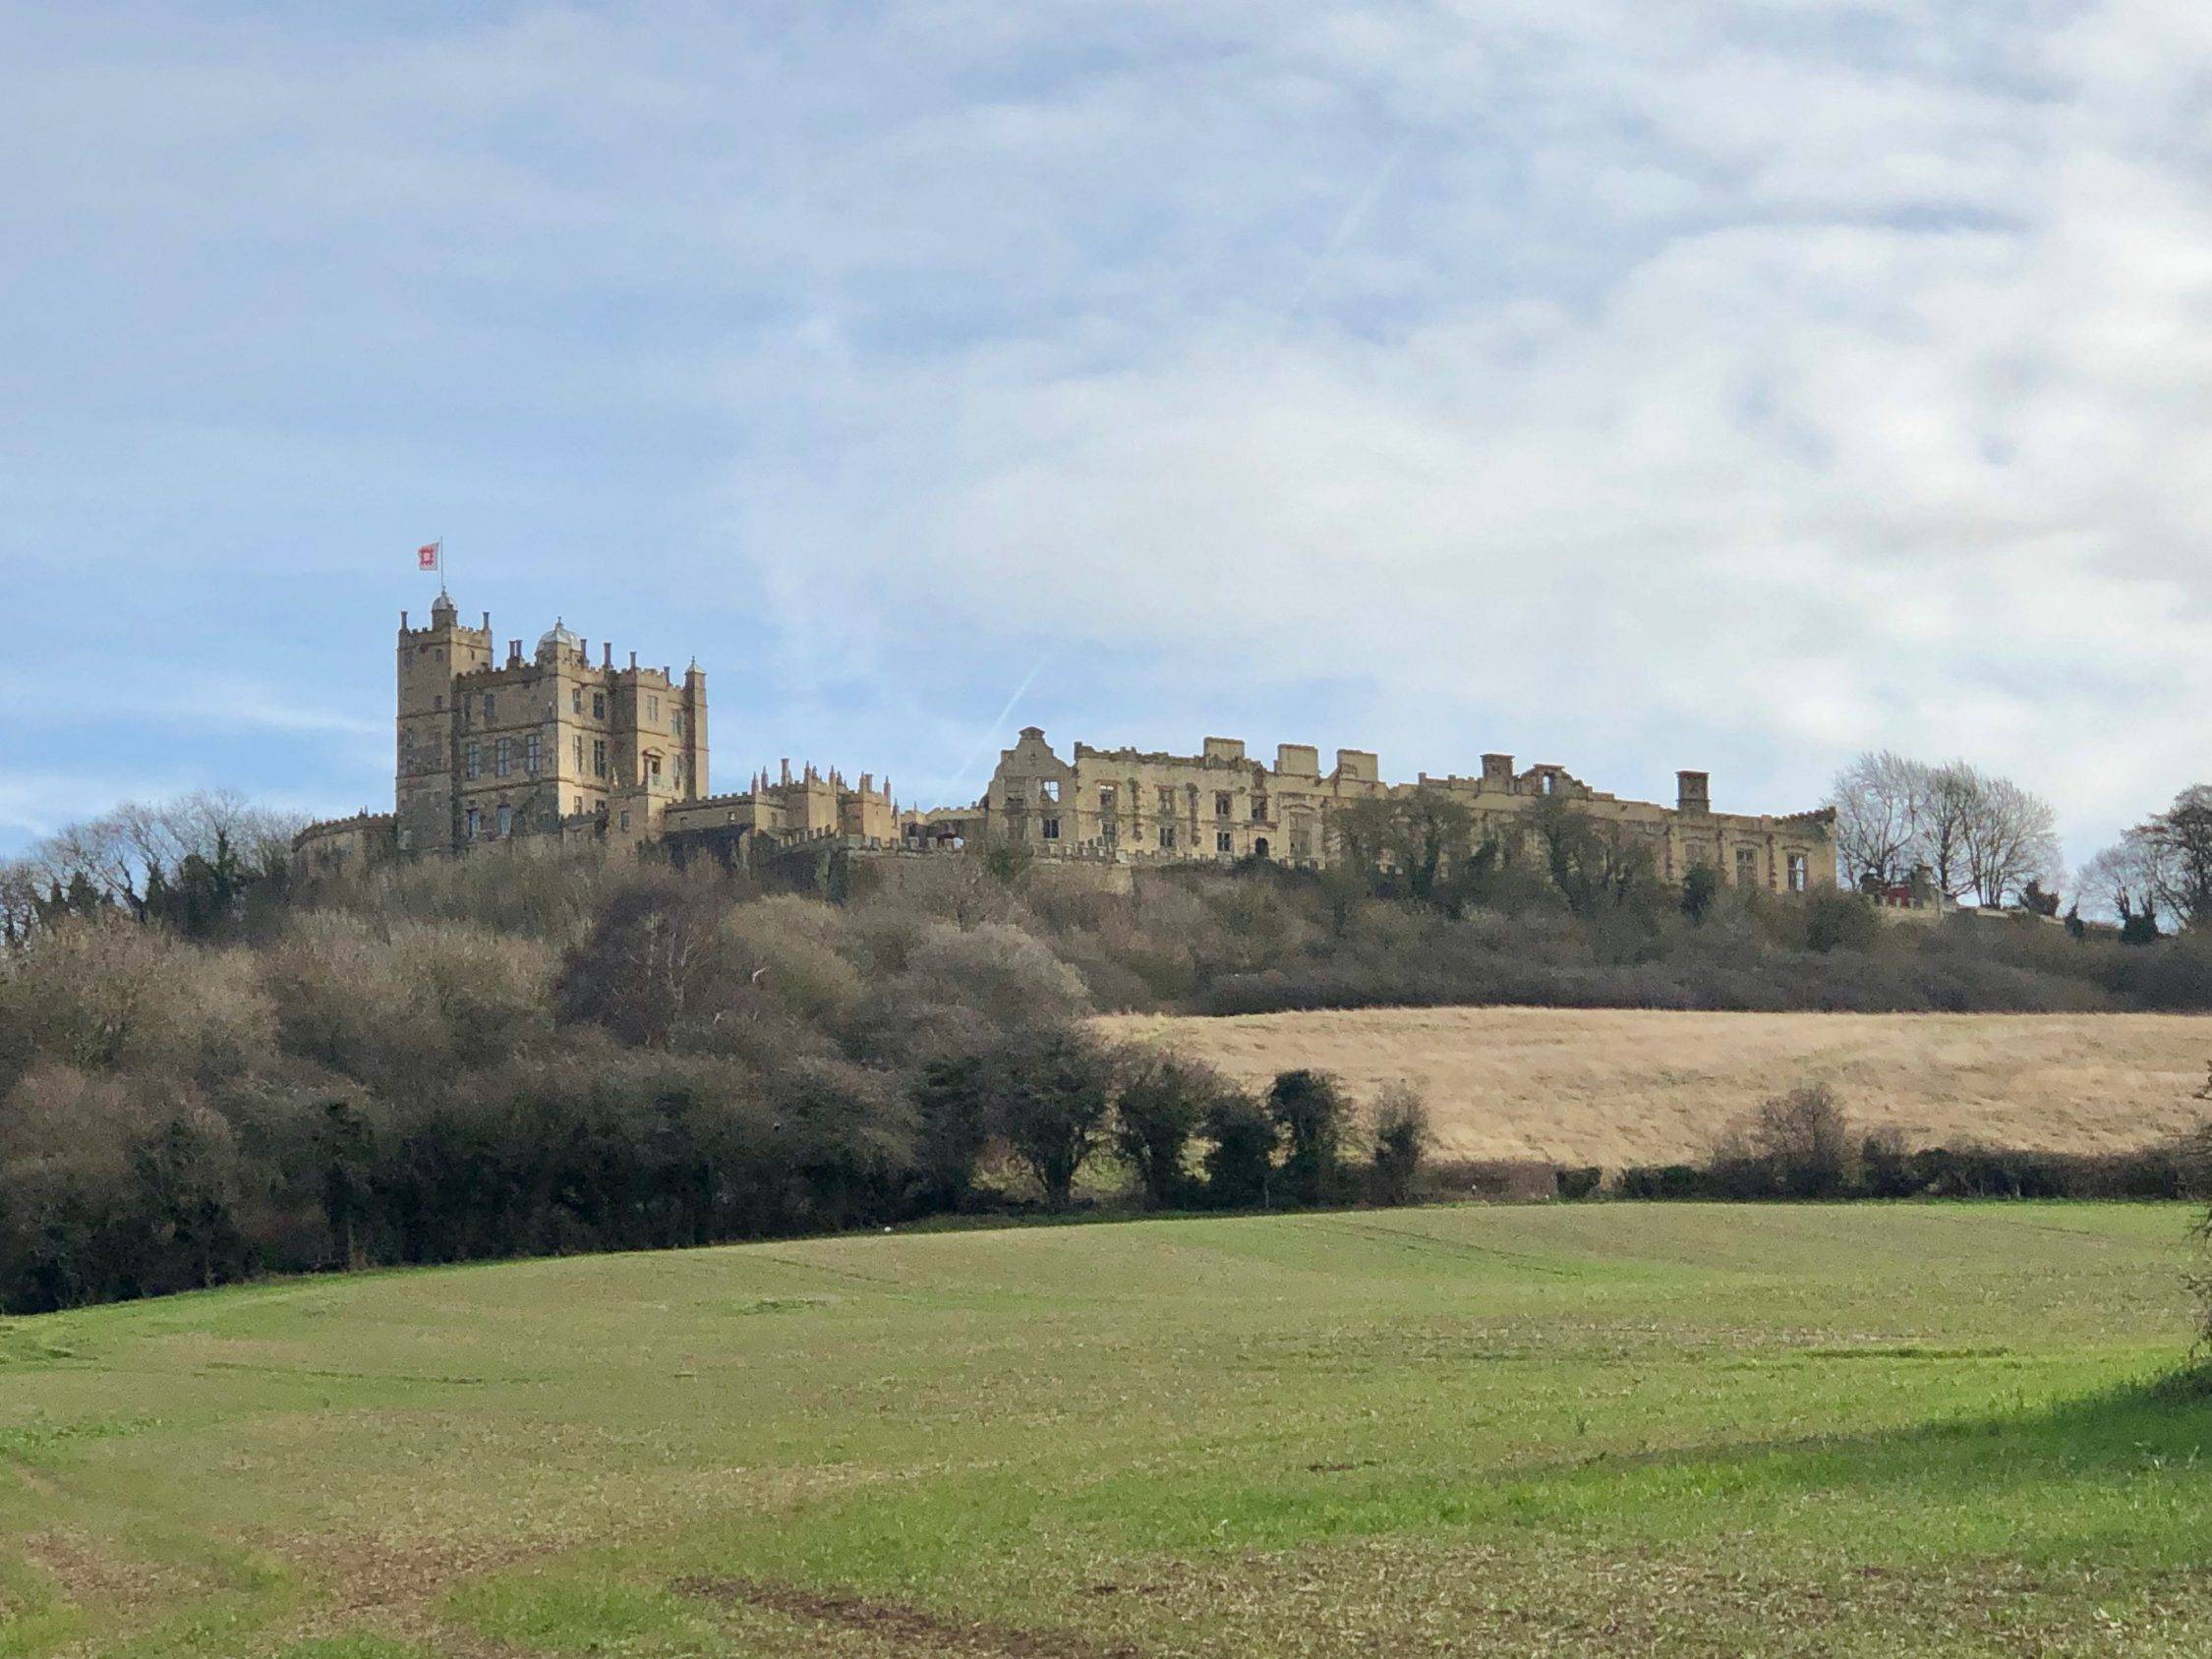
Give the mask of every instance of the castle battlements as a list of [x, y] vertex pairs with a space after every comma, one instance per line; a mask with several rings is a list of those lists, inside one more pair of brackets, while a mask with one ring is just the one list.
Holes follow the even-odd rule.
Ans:
[[741, 791], [710, 788], [706, 676], [694, 660], [680, 677], [601, 641], [599, 657], [558, 618], [527, 655], [518, 636], [496, 659], [490, 612], [469, 628], [442, 593], [423, 628], [401, 611], [397, 641], [395, 811], [310, 827], [299, 843], [326, 863], [389, 852], [439, 853], [591, 840], [635, 848], [655, 841], [730, 860], [757, 845], [836, 843], [860, 850], [933, 852], [997, 841], [1048, 858], [1120, 865], [1257, 860], [1316, 868], [1341, 855], [1351, 813], [1439, 796], [1482, 836], [1511, 846], [1526, 837], [1526, 815], [1556, 799], [1614, 829], [1650, 837], [1664, 876], [1705, 863], [1741, 886], [1795, 891], [1835, 882], [1831, 811], [1770, 816], [1714, 812], [1708, 773], [1682, 771], [1672, 807], [1600, 792], [1556, 763], [1517, 769], [1510, 753], [1484, 753], [1478, 773], [1417, 773], [1413, 783], [1384, 782], [1375, 751], [1338, 748], [1325, 773], [1317, 746], [1279, 744], [1272, 766], [1250, 755], [1242, 739], [1208, 735], [1193, 754], [1076, 743], [1064, 762], [1032, 725], [1002, 755], [983, 796], [969, 808], [900, 811], [887, 778], [785, 761], [755, 770]]

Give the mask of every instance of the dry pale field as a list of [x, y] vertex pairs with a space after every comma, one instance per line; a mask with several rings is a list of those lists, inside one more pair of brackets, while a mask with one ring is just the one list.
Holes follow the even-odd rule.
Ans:
[[1446, 1157], [1543, 1159], [1609, 1167], [1699, 1158], [1728, 1119], [1801, 1080], [1833, 1083], [1856, 1122], [1901, 1130], [1912, 1146], [1975, 1143], [2083, 1152], [2130, 1148], [2212, 1116], [2212, 1103], [2193, 1099], [2212, 1061], [2212, 1017], [2125, 1014], [1954, 1015], [1699, 1012], [1473, 1007], [1300, 1012], [1237, 1017], [1114, 1016], [1099, 1022], [1114, 1037], [1169, 1044], [1253, 1083], [1295, 1066], [1322, 1067], [1343, 1077], [1361, 1099], [1391, 1080], [1409, 1080], [1426, 1095]]

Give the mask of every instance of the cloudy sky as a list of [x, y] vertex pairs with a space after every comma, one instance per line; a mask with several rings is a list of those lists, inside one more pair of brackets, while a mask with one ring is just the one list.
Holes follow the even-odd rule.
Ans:
[[1473, 770], [1484, 749], [1562, 764], [1605, 789], [1669, 799], [1676, 767], [1708, 768], [1727, 809], [1810, 807], [1838, 761], [1869, 745], [1975, 759], [2053, 798], [2075, 857], [2211, 768], [2212, 7], [2177, 0], [1310, 3], [1300, 0], [527, 5], [0, 4], [0, 571], [12, 614], [0, 670], [0, 850], [117, 799], [219, 782], [319, 813], [389, 803], [392, 629], [432, 597], [412, 549], [443, 535], [459, 605], [530, 639], [554, 618], [652, 662], [708, 667], [719, 781], [787, 755], [890, 773], [902, 799], [972, 799], [1011, 729], [1184, 749], [1208, 733], [1380, 749], [1387, 775]]

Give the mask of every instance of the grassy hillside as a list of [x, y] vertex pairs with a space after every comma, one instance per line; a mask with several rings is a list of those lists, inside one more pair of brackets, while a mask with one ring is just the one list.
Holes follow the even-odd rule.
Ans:
[[2202, 1468], [2212, 1412], [2145, 1386], [2186, 1345], [2184, 1212], [2164, 1206], [1612, 1207], [1375, 1213], [877, 1236], [281, 1283], [0, 1324], [0, 1653], [932, 1653], [1592, 1651], [2201, 1650], [2212, 1637], [2212, 1487]]
[[1610, 1166], [1703, 1158], [1717, 1127], [1800, 1080], [1831, 1081], [1859, 1124], [1899, 1129], [1913, 1146], [1972, 1144], [2072, 1152], [2123, 1151], [2190, 1127], [2212, 1114], [2212, 1105], [2193, 1098], [2212, 1059], [2212, 1017], [2145, 1014], [2002, 1015], [1763, 1013], [1475, 1007], [1324, 1011], [1226, 1017], [1119, 1016], [1100, 1023], [1112, 1036], [1170, 1044], [1254, 1083], [1295, 1065], [1338, 1071], [1362, 1095], [1401, 1077], [1422, 1087], [1434, 1113], [1442, 1150], [1451, 1156], [1544, 1159]]

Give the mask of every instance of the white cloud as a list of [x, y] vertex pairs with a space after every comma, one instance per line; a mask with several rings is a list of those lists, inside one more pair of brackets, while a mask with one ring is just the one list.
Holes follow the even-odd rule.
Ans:
[[[862, 766], [945, 781], [1040, 649], [1056, 737], [1186, 742], [1240, 709], [1283, 708], [1281, 737], [1380, 746], [1394, 771], [1465, 769], [1484, 747], [1541, 751], [1623, 791], [1663, 791], [1674, 766], [1709, 766], [1730, 805], [1799, 807], [1854, 748], [1969, 754], [2057, 799], [2078, 852], [2212, 766], [2199, 721], [2211, 657], [2212, 145], [2199, 84], [2209, 14], [2158, 0], [2038, 0], [2006, 9], [1895, 0], [1797, 5], [1272, 0], [721, 8], [664, 4], [525, 7], [429, 31], [335, 8], [289, 16], [147, 5], [128, 37], [44, 20], [0, 89], [22, 113], [0, 154], [23, 188], [3, 220], [32, 295], [0, 393], [83, 417], [69, 451], [104, 458], [55, 512], [236, 478], [353, 534], [385, 499], [449, 501], [487, 523], [545, 514], [493, 568], [543, 605], [649, 618], [667, 652], [768, 686]], [[297, 655], [234, 687], [189, 664], [142, 704], [357, 743], [370, 778], [384, 713], [256, 697], [302, 678]], [[844, 688], [927, 672], [975, 715], [915, 714], [894, 738], [834, 716]], [[208, 549], [144, 516], [122, 564], [191, 568]], [[665, 546], [609, 557], [587, 512], [632, 518], [650, 500]], [[688, 616], [654, 615], [639, 573], [698, 582]], [[751, 727], [717, 747], [739, 771], [787, 742]]]

